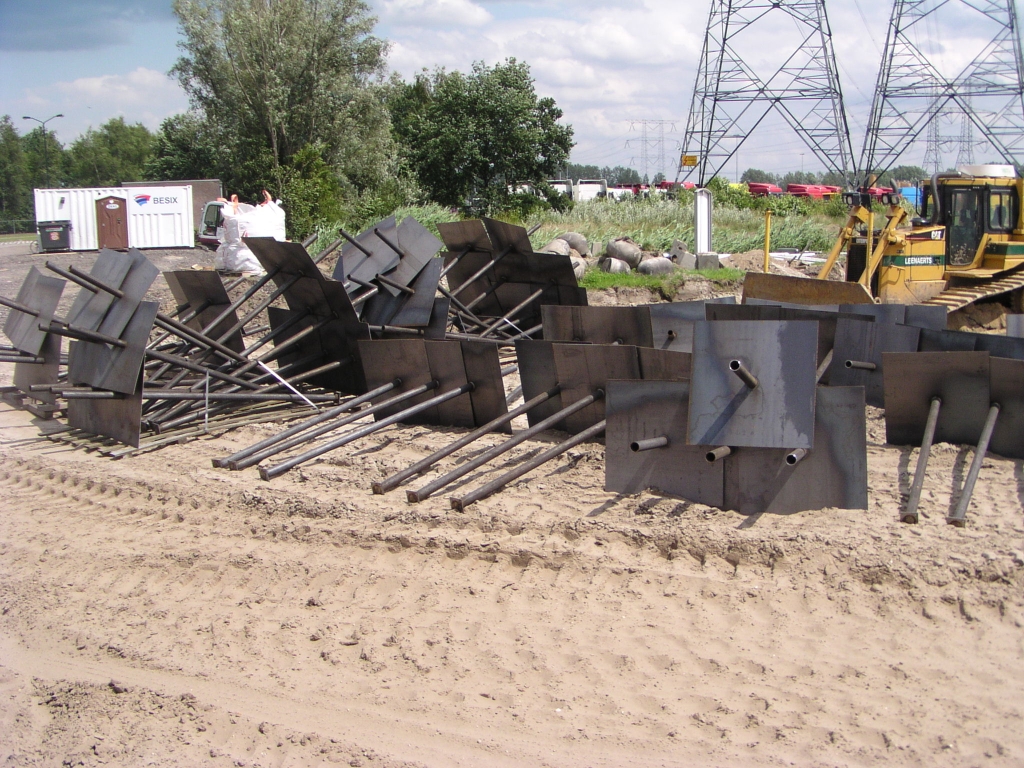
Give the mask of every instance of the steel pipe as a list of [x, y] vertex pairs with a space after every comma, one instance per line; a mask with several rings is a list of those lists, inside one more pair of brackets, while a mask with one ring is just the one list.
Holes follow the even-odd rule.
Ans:
[[738, 376], [741, 380], [748, 388], [753, 389], [757, 388], [759, 384], [758, 379], [744, 365], [741, 360], [735, 359], [730, 361], [729, 365], [729, 369]]
[[661, 448], [669, 445], [669, 440], [667, 436], [661, 436], [652, 438], [630, 442], [630, 450], [635, 453]]
[[706, 453], [705, 457], [710, 464], [727, 457], [732, 454], [733, 450], [731, 447], [725, 446], [720, 446]]
[[966, 515], [973, 493], [1001, 408], [1000, 404], [992, 403], [984, 425], [980, 439], [975, 451], [971, 466], [956, 507], [951, 515], [947, 517], [947, 523], [960, 527], [964, 527]]
[[785, 460], [786, 464], [790, 466], [795, 466], [809, 454], [809, 450], [804, 448], [799, 448], [786, 455]]
[[877, 370], [877, 365], [874, 363], [861, 361], [847, 360], [844, 365], [848, 369], [852, 369], [872, 371]]
[[913, 482], [906, 509], [900, 519], [905, 523], [915, 523], [919, 522], [918, 508], [925, 478], [927, 465], [941, 407], [941, 399], [936, 397], [931, 400]]
[[375, 423], [353, 431], [332, 441], [270, 468], [260, 467], [261, 479], [269, 480], [280, 475], [294, 467], [309, 460], [401, 421], [471, 391], [476, 386], [471, 382], [457, 388], [436, 396]]
[[450, 503], [453, 510], [461, 512], [468, 506], [499, 491], [509, 483], [564, 453], [579, 444], [600, 435], [606, 428], [606, 420], [601, 420], [589, 428], [560, 443], [490, 482], [460, 497], [451, 497]]

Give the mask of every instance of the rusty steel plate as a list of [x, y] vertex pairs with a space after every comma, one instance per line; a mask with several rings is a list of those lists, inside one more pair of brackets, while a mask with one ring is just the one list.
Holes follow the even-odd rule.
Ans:
[[96, 435], [104, 436], [133, 447], [139, 447], [141, 435], [142, 403], [143, 386], [141, 376], [137, 381], [132, 394], [122, 395], [114, 399], [97, 400], [89, 399], [68, 399], [67, 416], [69, 426]]
[[[395, 216], [387, 218], [357, 235], [355, 239], [370, 252], [369, 256], [347, 241], [343, 247], [333, 275], [333, 279], [343, 282], [352, 277], [369, 283], [379, 274], [386, 273], [394, 269], [400, 261], [399, 255], [388, 245], [377, 236], [374, 230], [378, 230], [393, 243], [397, 243], [397, 224]], [[349, 291], [356, 294], [364, 289], [354, 283]]]
[[958, 331], [922, 329], [920, 336], [919, 347], [919, 352], [964, 352], [975, 351], [977, 342], [974, 334]]
[[[425, 347], [431, 376], [441, 384], [432, 396], [443, 394], [467, 384], [468, 380], [460, 341], [432, 341], [420, 340]], [[465, 393], [410, 419], [408, 423], [415, 423], [470, 428], [474, 426], [473, 407], [469, 393]]]
[[[689, 443], [696, 445], [801, 448], [813, 448], [813, 436], [818, 323], [811, 321], [732, 321], [695, 323], [689, 437]], [[729, 367], [736, 360], [757, 379], [758, 385], [752, 389]]]
[[[114, 295], [98, 289], [94, 291], [81, 287], [66, 317], [69, 324], [88, 330], [97, 330], [114, 300]], [[102, 249], [88, 274], [107, 285], [119, 288], [132, 265], [133, 261], [129, 256], [109, 249]]]
[[574, 287], [578, 286], [578, 281], [576, 277], [571, 258], [567, 255], [544, 253], [533, 253], [526, 257], [526, 266], [529, 271], [527, 279], [532, 283]]
[[[724, 481], [723, 462], [710, 463], [705, 459], [706, 447], [686, 445], [689, 382], [663, 381], [633, 381], [611, 380], [607, 382], [605, 446], [605, 491], [632, 494], [650, 488], [698, 503], [719, 507], [724, 504]], [[637, 441], [663, 437], [668, 439], [667, 446], [634, 452], [630, 446]]]
[[989, 446], [991, 452], [1009, 458], [1024, 459], [1024, 361], [990, 357], [991, 402], [999, 403], [1001, 407]]
[[532, 255], [533, 251], [526, 229], [520, 226], [484, 217], [482, 221], [492, 243], [492, 249], [495, 255], [511, 245], [511, 252], [520, 254], [524, 256]]
[[[550, 390], [559, 383], [554, 358], [554, 344], [548, 341], [524, 339], [515, 341], [515, 346], [521, 384], [523, 389], [523, 400], [527, 401]], [[533, 426], [564, 408], [562, 394], [560, 393], [527, 412], [529, 426]], [[552, 428], [565, 431], [565, 422], [560, 422]]]
[[596, 307], [558, 306], [545, 305], [540, 308], [543, 325], [543, 338], [550, 341], [565, 342], [579, 342], [601, 344], [624, 344], [647, 347], [653, 347], [650, 307], [644, 306], [600, 306]]
[[691, 377], [692, 365], [692, 354], [688, 353], [644, 347], [637, 347], [640, 365], [641, 375], [644, 380], [689, 381]]
[[48, 333], [38, 328], [40, 324], [48, 326], [53, 318], [65, 284], [65, 280], [43, 274], [32, 265], [16, 296], [16, 302], [40, 312], [37, 317], [10, 308], [3, 330], [15, 348], [27, 354], [38, 355], [43, 347]]
[[[555, 369], [561, 388], [562, 406], [567, 406], [606, 387], [608, 379], [635, 380], [641, 379], [637, 347], [629, 345], [603, 345], [554, 343], [553, 348]], [[605, 417], [605, 399], [598, 400], [565, 418], [566, 431], [575, 434], [592, 426]]]
[[438, 223], [437, 228], [446, 249], [451, 252], [453, 258], [468, 249], [472, 252], [491, 252], [492, 244], [482, 221], [476, 220]]
[[921, 445], [931, 400], [936, 396], [942, 399], [934, 441], [958, 444], [977, 444], [990, 404], [990, 355], [986, 352], [919, 352], [915, 353], [887, 353], [883, 354], [886, 433], [887, 442], [896, 445]]
[[731, 455], [717, 462], [724, 464], [725, 484], [723, 507], [747, 515], [765, 513], [785, 514], [827, 508], [868, 509], [865, 403], [863, 387], [819, 387], [816, 398], [813, 449], [794, 466], [785, 461], [790, 448], [739, 448]]
[[137, 248], [130, 248], [127, 253], [127, 257], [130, 261], [130, 267], [119, 287], [123, 295], [115, 300], [108, 309], [98, 329], [100, 333], [115, 337], [120, 335], [135, 312], [139, 304], [159, 274], [159, 270]]
[[21, 392], [31, 393], [31, 397], [41, 402], [52, 404], [56, 404], [56, 396], [51, 392], [43, 391], [31, 392], [31, 386], [36, 385], [44, 385], [57, 384], [60, 364], [61, 342], [61, 337], [55, 334], [46, 334], [38, 351], [32, 354], [42, 357], [44, 362], [35, 364], [17, 362], [14, 367], [13, 383]]
[[[507, 404], [497, 345], [493, 342], [464, 340], [459, 342], [467, 380], [474, 383], [475, 388], [470, 395], [475, 426], [481, 426], [502, 415], [507, 413]], [[508, 433], [512, 430], [509, 423], [500, 428]]]
[[[493, 256], [489, 253], [470, 252], [452, 266], [445, 277], [448, 289], [454, 293], [462, 286], [466, 286], [455, 295], [462, 303], [468, 305], [483, 293], [488, 293], [499, 281], [491, 264]], [[490, 296], [472, 308], [478, 314], [492, 315], [497, 309], [497, 305]], [[470, 277], [486, 267], [484, 273], [472, 282], [466, 284]], [[457, 254], [450, 254], [445, 257], [446, 268]]]
[[[867, 405], [884, 408], [883, 365], [882, 355], [886, 352], [917, 352], [921, 328], [880, 322], [867, 323], [842, 317], [838, 319], [832, 361], [828, 370], [828, 383], [833, 386], [864, 386]], [[875, 366], [874, 370], [856, 367], [858, 363], [867, 363]], [[853, 366], [847, 367], [849, 361]]]

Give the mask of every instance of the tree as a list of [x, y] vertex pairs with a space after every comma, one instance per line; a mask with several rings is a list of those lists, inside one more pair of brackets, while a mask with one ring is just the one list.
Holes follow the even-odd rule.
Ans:
[[218, 134], [198, 113], [190, 112], [171, 116], [164, 120], [154, 138], [152, 152], [144, 170], [144, 178], [154, 180], [172, 180], [206, 178], [221, 178], [224, 182], [223, 159], [226, 149], [222, 142], [228, 137]]
[[71, 144], [67, 151], [66, 171], [70, 182], [76, 186], [95, 187], [115, 186], [124, 181], [137, 181], [143, 178], [144, 168], [151, 155], [154, 139], [153, 134], [140, 123], [128, 125], [121, 116], [110, 120], [97, 130], [89, 129]]
[[[363, 0], [174, 0], [173, 8], [180, 21], [184, 54], [171, 69], [189, 96], [193, 108], [213, 129], [233, 134], [231, 164], [251, 165], [248, 178], [269, 177], [277, 194], [282, 192], [292, 158], [306, 146], [317, 146], [327, 164], [356, 185], [374, 182], [387, 162], [376, 155], [388, 147], [387, 121], [379, 99], [366, 98], [372, 79], [383, 73], [387, 43], [371, 35], [375, 21]], [[252, 172], [264, 164], [268, 166], [265, 173]], [[239, 190], [250, 195], [258, 190]]]
[[538, 98], [528, 66], [511, 58], [491, 68], [478, 61], [469, 74], [439, 70], [417, 76], [413, 83], [396, 85], [389, 100], [394, 131], [419, 182], [436, 202], [446, 205], [466, 206], [473, 198], [479, 198], [485, 208], [500, 208], [509, 204], [513, 190], [524, 184], [538, 184], [557, 175], [565, 164], [572, 146], [572, 127], [557, 124], [563, 113], [551, 98]]
[[52, 130], [44, 130], [40, 125], [22, 137], [22, 146], [25, 158], [28, 188], [38, 188], [64, 186], [66, 182], [65, 166], [65, 150]]
[[743, 173], [740, 178], [741, 183], [762, 183], [777, 184], [779, 179], [777, 175], [772, 173], [753, 168], [748, 168]]
[[4, 115], [0, 120], [0, 219], [10, 220], [28, 216], [30, 211], [31, 188], [28, 183], [28, 174], [25, 155], [22, 149], [22, 141], [16, 131], [9, 115]]

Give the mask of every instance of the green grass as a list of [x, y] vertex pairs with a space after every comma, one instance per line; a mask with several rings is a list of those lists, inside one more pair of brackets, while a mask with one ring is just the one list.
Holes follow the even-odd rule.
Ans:
[[0, 234], [0, 242], [32, 241], [36, 239], [35, 233], [20, 233], [18, 234]]
[[633, 272], [616, 274], [608, 273], [595, 268], [587, 270], [580, 282], [581, 286], [591, 290], [598, 290], [628, 287], [649, 289], [669, 298], [684, 284], [689, 277], [697, 276], [721, 284], [730, 284], [740, 281], [744, 274], [741, 270], [726, 268], [711, 270], [681, 270], [669, 275], [648, 276]]

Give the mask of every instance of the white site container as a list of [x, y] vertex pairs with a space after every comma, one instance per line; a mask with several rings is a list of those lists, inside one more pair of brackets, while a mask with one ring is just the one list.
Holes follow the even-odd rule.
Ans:
[[125, 200], [128, 217], [128, 245], [137, 248], [178, 248], [194, 246], [194, 224], [191, 186], [171, 187], [156, 186], [152, 187], [133, 187], [46, 189], [34, 189], [36, 222], [71, 221], [70, 250], [82, 251], [99, 249], [95, 201], [108, 197], [117, 197]]

